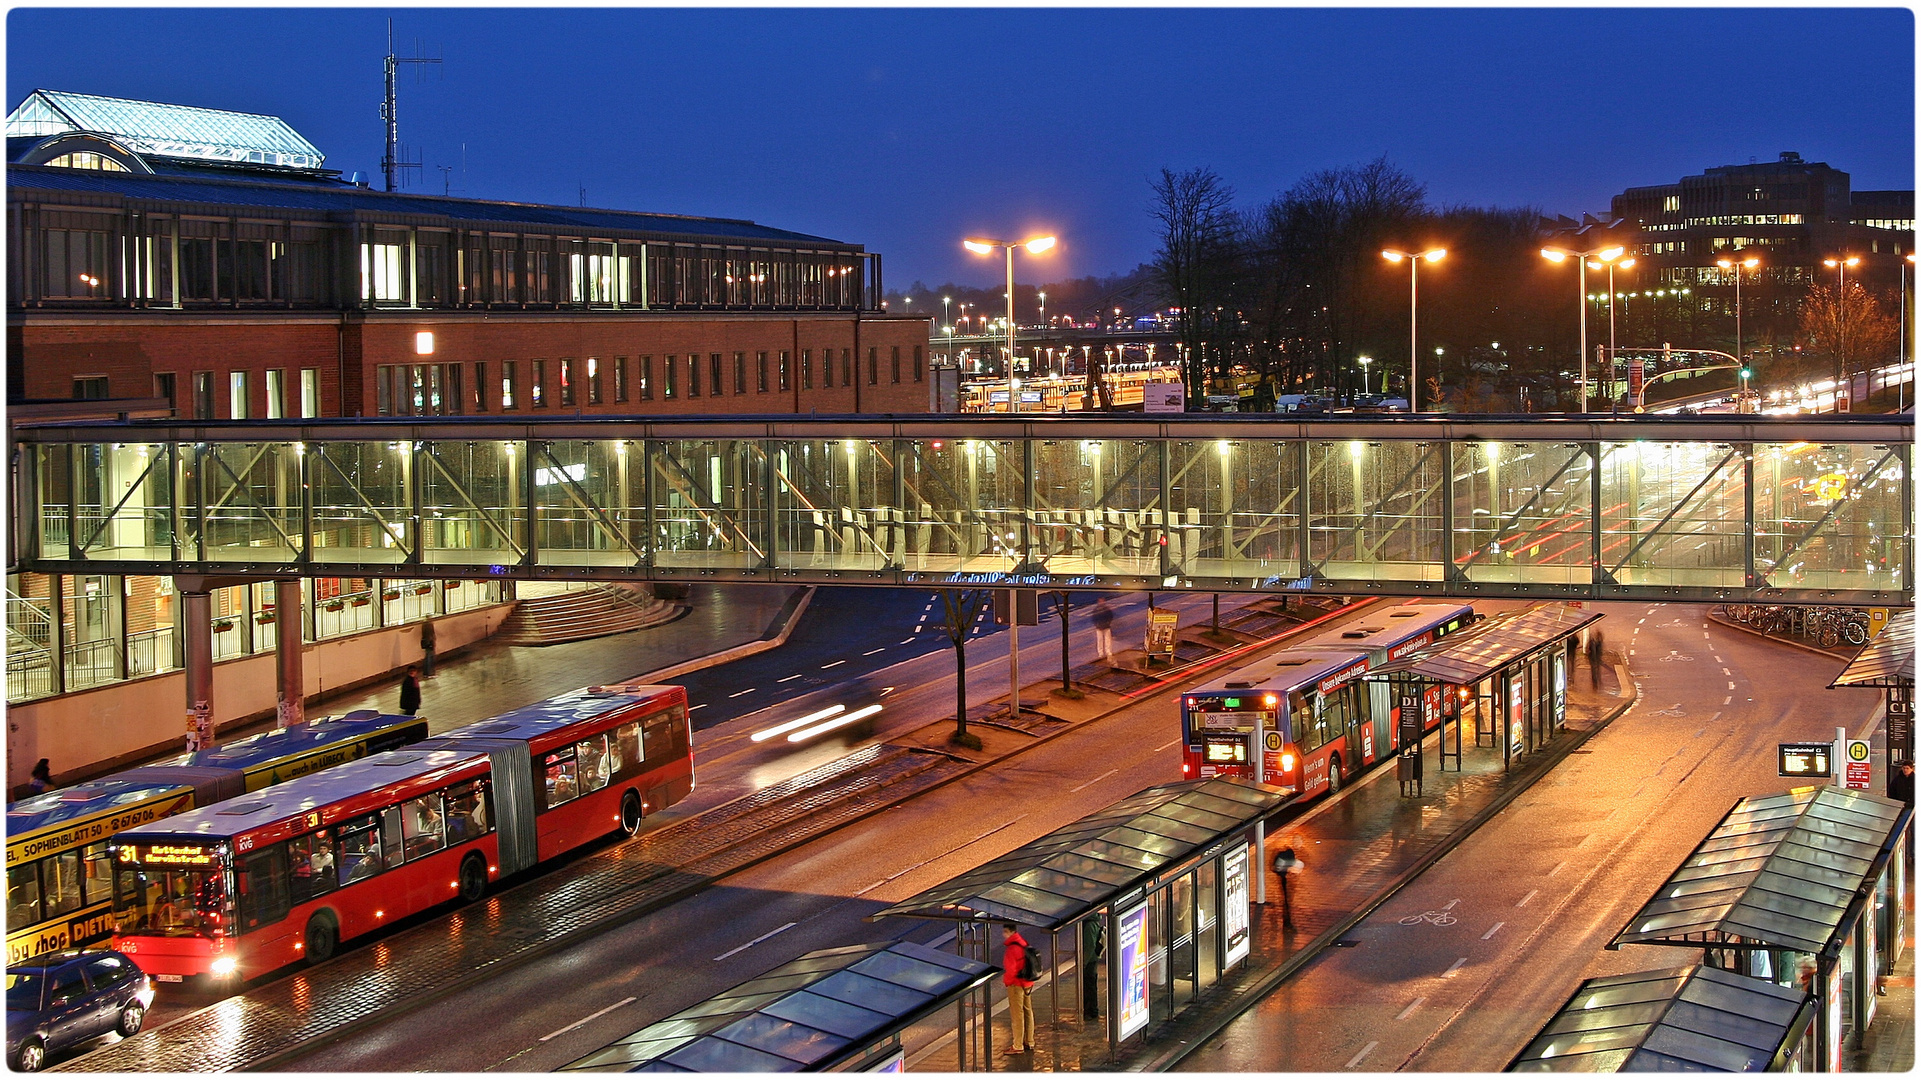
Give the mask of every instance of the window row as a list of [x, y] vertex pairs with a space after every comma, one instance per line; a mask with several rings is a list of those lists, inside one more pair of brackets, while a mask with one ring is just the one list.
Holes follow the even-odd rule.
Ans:
[[544, 812], [639, 774], [648, 760], [668, 761], [687, 754], [685, 710], [677, 706], [545, 753], [540, 757], [537, 790], [538, 811]]
[[7, 866], [7, 923], [12, 928], [29, 926], [46, 919], [76, 912], [85, 906], [111, 900], [111, 864], [105, 840], [81, 848]]
[[[177, 372], [154, 373], [152, 394], [165, 399], [175, 416], [189, 415], [191, 419], [216, 419], [216, 403], [224, 396], [227, 419], [271, 419], [320, 417], [322, 409], [320, 368], [305, 368], [292, 371], [276, 368], [260, 373], [236, 369], [222, 374], [212, 371], [189, 372], [190, 413], [183, 413]], [[82, 399], [108, 396], [105, 376], [75, 375], [73, 398]]]
[[[867, 385], [880, 385], [883, 369], [881, 348], [869, 346], [863, 370], [857, 370], [853, 348], [823, 349], [800, 349], [797, 369], [790, 350], [714, 352], [631, 357], [479, 361], [472, 364], [471, 394], [467, 392], [464, 363], [440, 363], [376, 366], [376, 415], [450, 415], [665, 400], [792, 391], [797, 380], [800, 389], [847, 387], [863, 376]], [[925, 347], [888, 346], [885, 372], [888, 383], [925, 382]]]

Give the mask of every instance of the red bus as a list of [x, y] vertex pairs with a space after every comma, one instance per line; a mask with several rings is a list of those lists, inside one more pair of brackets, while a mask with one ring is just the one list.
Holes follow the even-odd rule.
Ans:
[[1367, 612], [1345, 627], [1324, 631], [1183, 695], [1184, 779], [1226, 776], [1254, 779], [1248, 755], [1250, 738], [1258, 729], [1265, 749], [1264, 776], [1267, 783], [1292, 788], [1306, 798], [1339, 790], [1346, 778], [1387, 757], [1394, 747], [1398, 711], [1385, 684], [1362, 684], [1357, 680], [1371, 668], [1405, 655], [1475, 620], [1471, 606], [1454, 604], [1411, 604]]
[[115, 947], [160, 981], [243, 980], [304, 958], [315, 964], [330, 958], [339, 943], [450, 900], [476, 901], [491, 883], [620, 829], [633, 834], [644, 817], [685, 797], [693, 787], [690, 722], [682, 687], [628, 684], [586, 688], [390, 752], [282, 784], [266, 791], [120, 833], [113, 842]]

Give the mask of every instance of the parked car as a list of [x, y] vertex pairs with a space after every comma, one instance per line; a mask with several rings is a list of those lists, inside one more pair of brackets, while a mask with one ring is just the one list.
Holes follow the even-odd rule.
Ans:
[[155, 996], [152, 980], [128, 957], [112, 949], [58, 951], [26, 960], [6, 968], [7, 1022], [7, 1061], [16, 1071], [33, 1072], [44, 1065], [49, 1055], [111, 1031], [130, 1037], [140, 1030]]

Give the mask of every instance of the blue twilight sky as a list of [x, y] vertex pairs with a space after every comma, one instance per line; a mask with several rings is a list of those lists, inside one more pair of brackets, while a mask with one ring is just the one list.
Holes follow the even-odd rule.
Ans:
[[1426, 184], [1434, 203], [1535, 205], [1552, 214], [1605, 210], [1617, 191], [1792, 150], [1852, 173], [1855, 188], [1914, 187], [1914, 17], [1907, 9], [699, 9], [12, 9], [7, 18], [8, 109], [37, 87], [276, 114], [317, 144], [331, 167], [379, 178], [381, 75], [390, 15], [400, 55], [440, 55], [443, 65], [401, 74], [401, 137], [427, 166], [409, 187], [439, 193], [447, 164], [456, 195], [533, 201], [597, 206], [741, 218], [863, 244], [883, 254], [888, 284], [997, 283], [1000, 264], [961, 252], [963, 234], [1059, 233], [1057, 253], [1016, 263], [1023, 282], [1126, 271], [1153, 255], [1147, 179], [1161, 168], [1213, 167], [1251, 207], [1312, 171], [1385, 156]]

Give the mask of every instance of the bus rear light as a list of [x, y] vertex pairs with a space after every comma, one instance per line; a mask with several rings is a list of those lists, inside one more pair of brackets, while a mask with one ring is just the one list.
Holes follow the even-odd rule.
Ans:
[[1274, 708], [1278, 703], [1277, 695], [1271, 694], [1266, 694], [1263, 698], [1264, 705], [1269, 708]]
[[489, 865], [489, 872], [493, 874], [498, 874], [498, 869], [497, 865]]
[[384, 918], [384, 910], [378, 910], [374, 913], [376, 918]]
[[1294, 770], [1296, 761], [1295, 756], [1291, 753], [1283, 753], [1280, 760], [1283, 772], [1290, 772]]
[[209, 968], [210, 974], [216, 977], [226, 977], [232, 975], [237, 971], [238, 965], [237, 958], [232, 956], [222, 956], [212, 961]]

